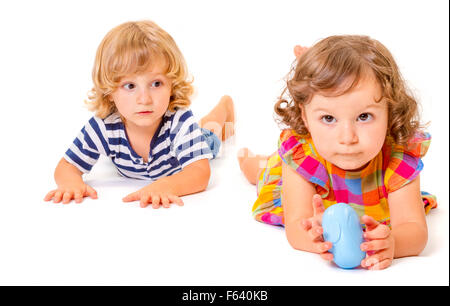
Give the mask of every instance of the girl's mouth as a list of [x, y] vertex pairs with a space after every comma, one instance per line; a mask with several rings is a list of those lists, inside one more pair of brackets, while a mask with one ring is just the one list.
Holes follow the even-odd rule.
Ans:
[[153, 113], [152, 111], [141, 111], [143, 112], [138, 112], [138, 114], [143, 115], [147, 115]]

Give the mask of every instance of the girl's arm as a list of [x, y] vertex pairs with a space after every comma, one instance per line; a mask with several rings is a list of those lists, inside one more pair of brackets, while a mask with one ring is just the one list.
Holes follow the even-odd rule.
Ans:
[[391, 229], [387, 226], [379, 223], [371, 217], [364, 215], [361, 220], [366, 224], [366, 230], [364, 236], [367, 241], [361, 244], [361, 249], [368, 252], [368, 256], [361, 262], [361, 266], [371, 269], [383, 269], [389, 266], [394, 258], [419, 255], [426, 245], [428, 234], [423, 204], [420, 192], [420, 181], [418, 176], [415, 180], [400, 189], [389, 194], [389, 202]]
[[208, 186], [210, 175], [210, 167], [208, 159], [203, 159], [192, 163], [187, 166], [181, 171], [175, 174], [160, 179], [135, 192], [130, 194], [123, 198], [123, 202], [128, 202], [140, 200], [141, 207], [146, 207], [151, 202], [153, 208], [158, 208], [160, 203], [165, 207], [168, 207], [170, 202], [175, 203], [179, 205], [183, 205], [182, 200], [178, 197], [181, 196], [196, 193], [205, 190]]
[[[285, 224], [285, 230], [288, 241], [293, 248], [305, 251], [317, 253], [323, 253], [328, 251], [331, 247], [331, 243], [327, 242], [323, 242], [321, 223], [321, 217], [323, 213], [323, 206], [320, 197], [316, 196], [314, 207], [312, 204], [313, 197], [316, 193], [314, 186], [303, 178], [284, 162], [282, 164], [282, 178], [283, 182], [282, 191], [282, 204], [284, 212]], [[306, 231], [302, 222], [308, 222], [309, 224]], [[323, 254], [325, 259], [330, 260], [329, 256]], [[319, 205], [322, 205], [320, 210]]]
[[428, 233], [423, 202], [420, 191], [420, 180], [419, 175], [415, 180], [400, 189], [389, 194], [389, 204], [391, 224], [391, 234], [395, 240], [394, 258], [419, 255], [426, 245], [428, 237]]

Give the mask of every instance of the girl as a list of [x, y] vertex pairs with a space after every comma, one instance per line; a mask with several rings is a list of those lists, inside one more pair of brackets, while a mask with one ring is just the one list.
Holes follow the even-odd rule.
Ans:
[[359, 247], [369, 255], [360, 264], [367, 269], [382, 269], [388, 267], [394, 258], [419, 254], [427, 243], [427, 227], [424, 214], [437, 205], [433, 196], [420, 193], [419, 174], [423, 167], [421, 157], [425, 155], [430, 142], [430, 135], [420, 131], [416, 100], [409, 94], [392, 55], [381, 43], [366, 36], [333, 36], [325, 39], [308, 49], [297, 46], [294, 50], [298, 58], [296, 65], [292, 70], [283, 94], [288, 93], [287, 99], [282, 98], [274, 105], [281, 122], [289, 127], [281, 132], [277, 152], [268, 157], [254, 155], [246, 148], [242, 149], [238, 158], [242, 171], [250, 182], [257, 185], [258, 197], [253, 207], [254, 217], [259, 221], [271, 224], [285, 226], [288, 242], [296, 249], [318, 253], [326, 260], [332, 260], [331, 243], [323, 240], [321, 220], [324, 209], [339, 202], [348, 203], [356, 210], [365, 229], [365, 242]]
[[215, 158], [219, 150], [220, 140], [224, 140], [233, 134], [232, 126], [234, 119], [233, 103], [230, 97], [224, 96], [211, 112], [201, 120], [200, 127], [194, 120], [192, 112], [188, 109], [193, 90], [184, 59], [172, 37], [152, 21], [126, 22], [111, 30], [104, 38], [98, 48], [93, 71], [94, 88], [87, 104], [96, 113], [83, 128], [57, 166], [55, 172], [55, 180], [58, 188], [49, 192], [45, 197], [46, 201], [69, 203], [72, 199], [79, 204], [86, 195], [97, 199], [97, 192], [83, 181], [82, 174], [89, 172], [101, 154], [110, 157], [121, 176], [152, 181], [149, 185], [123, 198], [124, 202], [139, 201], [142, 208], [151, 203], [153, 208], [158, 208], [161, 204], [168, 208], [170, 203], [183, 204], [180, 196], [202, 191], [206, 189], [210, 175], [209, 159]]

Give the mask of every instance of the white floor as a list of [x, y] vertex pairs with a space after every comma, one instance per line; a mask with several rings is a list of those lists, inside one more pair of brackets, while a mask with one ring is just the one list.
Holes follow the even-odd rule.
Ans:
[[[286, 241], [283, 229], [259, 223], [252, 219], [250, 210], [255, 197], [255, 190], [240, 173], [234, 154], [237, 147], [236, 138], [227, 142], [221, 158], [212, 162], [213, 175], [207, 192], [184, 197], [185, 206], [166, 209], [140, 208], [137, 202], [126, 204], [120, 201], [123, 196], [142, 186], [142, 182], [118, 177], [109, 161], [103, 159], [86, 179], [98, 191], [99, 200], [86, 199], [82, 204], [61, 205], [41, 201], [43, 186], [53, 187], [51, 181], [36, 181], [30, 191], [25, 190], [2, 205], [0, 217], [0, 243], [2, 250], [0, 257], [0, 284], [60, 285], [316, 285], [320, 284], [389, 285], [448, 284], [448, 202], [442, 201], [439, 207], [428, 216], [429, 230], [429, 243], [421, 256], [395, 260], [393, 265], [384, 271], [342, 270], [322, 260], [318, 255], [293, 250]], [[19, 201], [30, 196], [30, 201]]]
[[[448, 1], [435, 1], [425, 4], [421, 1], [396, 2], [382, 1], [369, 7], [357, 1], [336, 2], [292, 1], [197, 1], [128, 1], [126, 6], [114, 1], [76, 2], [68, 6], [57, 1], [8, 2], [0, 14], [0, 33], [9, 46], [0, 49], [1, 117], [2, 139], [0, 155], [2, 174], [0, 209], [0, 285], [331, 285], [449, 285], [449, 219], [448, 164], [449, 158], [448, 75]], [[279, 131], [272, 117], [274, 103], [280, 93], [285, 76], [293, 60], [292, 49], [295, 44], [309, 45], [327, 36], [335, 34], [365, 34], [380, 40], [392, 51], [405, 77], [421, 101], [424, 121], [432, 121], [429, 130], [433, 137], [430, 149], [424, 160], [425, 168], [421, 175], [422, 189], [438, 195], [439, 207], [428, 216], [429, 241], [421, 256], [395, 260], [392, 266], [382, 271], [342, 270], [323, 261], [318, 255], [293, 250], [285, 238], [283, 229], [259, 223], [252, 219], [251, 208], [256, 196], [255, 187], [248, 184], [240, 172], [235, 156], [239, 147], [247, 146], [259, 153], [270, 153], [276, 149]], [[90, 78], [95, 51], [101, 39], [109, 29], [126, 20], [153, 19], [174, 37], [185, 56], [197, 90], [191, 109], [198, 118], [205, 114], [223, 94], [230, 94], [236, 102], [237, 118], [237, 135], [225, 144], [221, 157], [211, 163], [213, 172], [209, 187], [205, 192], [184, 197], [185, 206], [166, 209], [139, 208], [138, 203], [122, 203], [122, 197], [143, 186], [143, 182], [119, 178], [109, 161], [102, 160], [85, 179], [98, 191], [99, 200], [86, 199], [82, 204], [53, 204], [42, 201], [45, 194], [55, 187], [53, 180], [54, 167], [75, 136], [92, 114], [83, 108], [83, 101], [92, 85]]]

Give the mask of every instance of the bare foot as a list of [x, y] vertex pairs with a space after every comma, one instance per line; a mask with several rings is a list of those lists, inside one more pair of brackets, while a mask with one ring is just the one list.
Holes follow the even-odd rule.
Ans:
[[226, 110], [226, 117], [223, 129], [222, 130], [222, 141], [223, 141], [234, 135], [235, 131], [235, 115], [234, 104], [232, 98], [226, 95], [221, 98], [221, 99], [219, 103], [223, 104]]
[[249, 182], [253, 184], [257, 183], [260, 172], [265, 166], [268, 156], [262, 155], [256, 155], [247, 148], [243, 148], [238, 151], [238, 156], [237, 156], [239, 163], [240, 168], [243, 173]]

